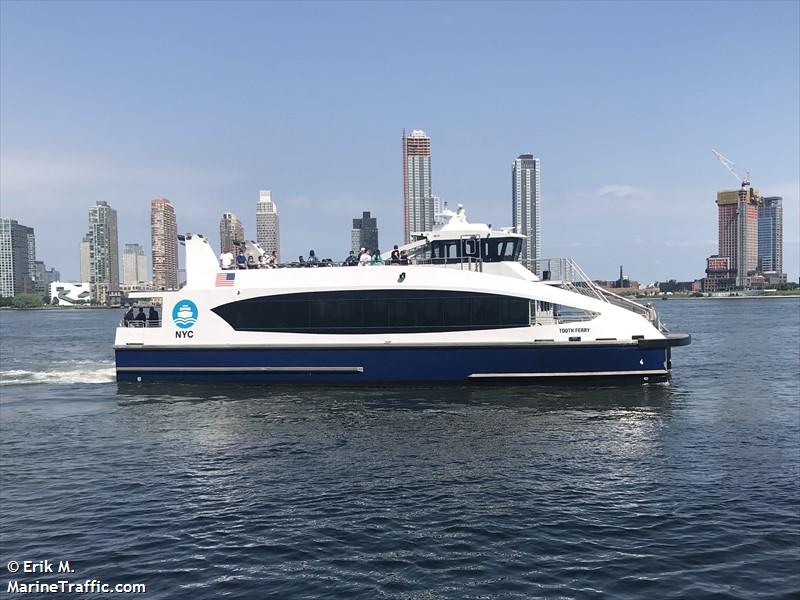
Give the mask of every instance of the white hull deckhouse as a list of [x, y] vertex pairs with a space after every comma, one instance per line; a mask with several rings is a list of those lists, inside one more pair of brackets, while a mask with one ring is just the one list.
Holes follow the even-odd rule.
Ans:
[[[518, 262], [523, 235], [466, 222], [462, 208], [446, 224], [421, 235], [405, 248], [409, 256], [400, 263], [377, 266], [221, 270], [212, 249], [203, 235], [185, 235], [187, 283], [180, 291], [131, 294], [132, 303], [155, 308], [158, 319], [121, 322], [115, 337], [117, 381], [215, 381], [340, 383], [344, 384], [413, 382], [422, 383], [534, 382], [560, 380], [622, 379], [649, 382], [667, 381], [671, 372], [671, 347], [690, 344], [690, 335], [668, 333], [653, 309], [598, 288], [568, 258], [539, 261], [532, 273]], [[262, 249], [248, 241], [247, 253], [260, 254]]]

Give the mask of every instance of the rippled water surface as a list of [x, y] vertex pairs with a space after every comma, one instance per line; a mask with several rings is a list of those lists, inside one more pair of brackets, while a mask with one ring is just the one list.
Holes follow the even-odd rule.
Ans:
[[[323, 388], [188, 385], [118, 386], [113, 379], [112, 331], [121, 314], [103, 310], [0, 312], [0, 382], [0, 584], [6, 593], [8, 560], [71, 560], [75, 580], [96, 579], [111, 583], [145, 582], [148, 598], [706, 598], [797, 598], [800, 594], [800, 396], [800, 302], [796, 299], [770, 300], [697, 300], [658, 302], [657, 309], [673, 330], [693, 333], [693, 345], [675, 350], [673, 383], [659, 386], [551, 387]], [[51, 576], [17, 574], [18, 582], [49, 581]]]

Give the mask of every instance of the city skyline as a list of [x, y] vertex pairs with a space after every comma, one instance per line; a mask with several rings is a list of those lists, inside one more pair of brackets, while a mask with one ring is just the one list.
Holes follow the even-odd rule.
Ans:
[[[351, 217], [367, 209], [380, 220], [384, 247], [403, 240], [402, 186], [397, 135], [404, 128], [421, 127], [434, 141], [435, 192], [452, 207], [462, 202], [471, 220], [509, 227], [508, 163], [521, 152], [530, 151], [547, 165], [542, 188], [543, 257], [570, 255], [593, 277], [613, 279], [621, 262], [636, 280], [694, 279], [703, 276], [703, 260], [717, 251], [715, 192], [735, 184], [709, 152], [716, 146], [749, 173], [764, 196], [783, 196], [785, 273], [796, 282], [800, 268], [798, 69], [798, 7], [796, 3], [522, 4], [507, 12], [487, 4], [406, 6], [318, 5], [313, 16], [289, 4], [240, 4], [233, 13], [221, 4], [203, 3], [188, 13], [173, 5], [6, 3], [0, 4], [0, 198], [3, 214], [37, 229], [37, 254], [71, 280], [80, 279], [77, 244], [85, 227], [86, 205], [108, 198], [119, 213], [120, 242], [147, 239], [149, 198], [165, 196], [179, 207], [181, 231], [215, 236], [221, 211], [235, 212], [251, 224], [253, 190], [271, 188], [280, 205], [283, 253], [293, 257], [315, 247], [321, 256], [344, 257]], [[771, 41], [754, 47], [712, 32], [734, 29], [745, 21], [750, 35]], [[413, 64], [425, 101], [411, 101], [406, 80], [396, 75]], [[531, 77], [521, 78], [511, 59], [525, 54], [542, 57]], [[753, 94], [721, 94], [739, 81], [744, 71]], [[396, 22], [424, 14], [425, 18], [398, 37]], [[141, 31], [150, 31], [158, 41], [142, 53]], [[265, 21], [281, 34], [264, 39], [257, 34]], [[536, 22], [541, 36], [522, 35], [528, 22]], [[670, 32], [651, 26], [658, 21], [675, 23]], [[171, 90], [167, 99], [151, 94], [153, 88]], [[215, 33], [211, 41], [196, 34], [210, 27]], [[97, 42], [109, 47], [109, 53], [94, 52]]]

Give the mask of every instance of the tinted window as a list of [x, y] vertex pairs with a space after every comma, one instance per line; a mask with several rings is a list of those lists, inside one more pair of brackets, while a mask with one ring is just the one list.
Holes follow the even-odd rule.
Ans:
[[472, 239], [468, 238], [457, 240], [445, 240], [430, 242], [431, 258], [434, 263], [455, 262], [465, 258], [481, 258], [487, 262], [492, 262], [518, 260], [521, 250], [521, 240], [517, 238], [497, 238]]
[[529, 300], [522, 298], [480, 293], [408, 290], [368, 290], [364, 291], [319, 292], [268, 296], [238, 301], [217, 307], [212, 310], [237, 331], [274, 331], [308, 333], [390, 333], [452, 331], [529, 326]]

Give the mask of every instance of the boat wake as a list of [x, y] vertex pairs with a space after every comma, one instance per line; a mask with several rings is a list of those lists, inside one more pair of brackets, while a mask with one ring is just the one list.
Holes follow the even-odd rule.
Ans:
[[22, 369], [16, 369], [0, 370], [0, 386], [34, 384], [91, 384], [110, 383], [115, 380], [115, 369], [113, 361], [61, 361], [51, 363], [45, 368], [34, 371]]

